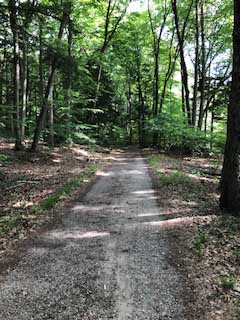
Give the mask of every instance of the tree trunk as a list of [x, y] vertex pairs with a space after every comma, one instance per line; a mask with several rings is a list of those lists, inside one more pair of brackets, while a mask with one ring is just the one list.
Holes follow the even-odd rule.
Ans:
[[111, 28], [111, 30], [109, 30], [110, 25], [114, 11], [114, 6], [115, 8], [116, 3], [111, 0], [108, 0], [107, 9], [105, 18], [104, 37], [102, 46], [100, 50], [99, 69], [98, 67], [97, 82], [95, 95], [94, 102], [94, 108], [96, 108], [99, 96], [100, 90], [102, 73], [103, 69], [103, 60], [105, 52], [106, 51], [108, 47], [110, 42], [114, 36], [119, 24], [123, 18], [127, 10], [128, 4], [126, 5], [124, 10], [116, 20], [114, 24]]
[[234, 21], [233, 44], [233, 63], [232, 82], [230, 102], [228, 110], [227, 135], [227, 138], [224, 156], [224, 162], [222, 172], [220, 206], [221, 208], [240, 216], [240, 121], [239, 123], [240, 115], [240, 61], [239, 56], [240, 58], [240, 0], [234, 0]]
[[195, 127], [196, 123], [197, 104], [198, 86], [198, 81], [199, 77], [198, 73], [199, 67], [199, 0], [195, 0], [195, 54], [194, 73], [194, 84], [193, 95], [192, 114], [192, 126]]
[[48, 141], [51, 148], [55, 147], [54, 146], [54, 113], [53, 96], [53, 85], [50, 92], [49, 111], [48, 109], [49, 115], [49, 134]]
[[[72, 80], [71, 71], [72, 73], [72, 68], [69, 68], [67, 72], [67, 80], [66, 95], [67, 113], [67, 132], [68, 138], [70, 138], [71, 132], [71, 94]], [[71, 19], [69, 19], [68, 30], [68, 58], [71, 63], [72, 61], [72, 39], [73, 41], [72, 34], [72, 23]]]
[[212, 152], [213, 146], [213, 140], [214, 126], [214, 113], [212, 110], [211, 115], [211, 130], [210, 145], [210, 149]]
[[178, 48], [175, 49], [174, 57], [172, 57], [172, 49], [174, 37], [174, 32], [170, 43], [169, 54], [169, 60], [167, 72], [166, 71], [164, 82], [162, 91], [160, 99], [160, 103], [159, 112], [160, 114], [162, 111], [164, 102], [167, 88], [167, 85], [170, 79], [174, 72], [175, 68], [176, 62], [179, 52]]
[[[159, 48], [158, 46], [154, 55], [154, 81], [153, 100], [153, 107], [152, 114], [153, 112], [153, 117], [157, 117], [158, 113], [159, 92]], [[153, 133], [152, 142], [153, 146], [155, 146], [157, 145], [158, 137], [158, 133], [156, 132]]]
[[39, 95], [40, 105], [44, 104], [43, 103], [44, 97], [44, 89], [43, 72], [43, 48], [42, 37], [43, 33], [42, 26], [43, 22], [41, 18], [40, 17], [39, 26], [39, 71], [38, 69], [39, 75]]
[[[47, 85], [41, 110], [37, 120], [37, 123], [31, 148], [31, 151], [35, 152], [37, 149], [40, 137], [41, 131], [44, 125], [45, 120], [49, 107], [50, 102], [51, 104], [51, 93], [53, 89], [54, 81], [56, 72], [57, 64], [57, 58], [55, 55], [50, 66], [50, 71]], [[64, 29], [68, 21], [69, 17], [69, 8], [65, 6], [58, 34], [58, 41], [59, 45], [62, 38]]]
[[190, 11], [193, 3], [193, 0], [189, 9], [189, 12], [185, 21], [184, 26], [182, 32], [180, 32], [179, 21], [179, 19], [177, 7], [177, 0], [173, 0], [172, 3], [172, 9], [173, 9], [175, 25], [178, 39], [180, 57], [181, 73], [182, 82], [184, 90], [184, 99], [185, 107], [187, 114], [187, 119], [188, 123], [191, 127], [192, 121], [190, 103], [190, 96], [188, 80], [188, 74], [184, 53], [184, 42], [185, 32], [184, 32], [188, 18], [189, 18]]
[[202, 127], [204, 115], [205, 99], [206, 74], [206, 57], [205, 38], [205, 0], [201, 0], [201, 84], [200, 88], [201, 92], [200, 103], [199, 116], [198, 123], [198, 127], [201, 131]]
[[[168, 14], [166, 1], [165, 0], [163, 11], [163, 17], [162, 22], [159, 28], [158, 27], [159, 31], [156, 31], [156, 27], [153, 20], [150, 7], [150, 0], [148, 0], [148, 13], [151, 29], [153, 40], [153, 45], [154, 63], [154, 67], [153, 88], [153, 106], [152, 113], [153, 117], [157, 117], [159, 110], [158, 111], [159, 101], [159, 61], [160, 47], [162, 36], [163, 31], [165, 26]], [[158, 133], [154, 131], [153, 136], [153, 146], [157, 145], [158, 137]]]
[[128, 112], [129, 126], [128, 124], [129, 130], [129, 144], [132, 145], [133, 141], [133, 137], [132, 120], [132, 95], [131, 84], [129, 81], [128, 86], [128, 91], [127, 95], [128, 103]]
[[9, 0], [8, 3], [9, 12], [10, 18], [10, 23], [13, 36], [13, 51], [14, 59], [13, 58], [14, 69], [14, 113], [13, 111], [14, 119], [15, 144], [15, 150], [22, 150], [23, 148], [21, 137], [20, 126], [20, 63], [19, 40], [19, 29], [17, 21], [17, 12], [16, 1], [14, 0]]
[[28, 54], [27, 43], [24, 43], [23, 46], [23, 81], [22, 88], [23, 92], [22, 99], [22, 103], [21, 122], [21, 138], [23, 142], [25, 135], [26, 117], [27, 102], [28, 96]]
[[137, 83], [138, 87], [138, 127], [139, 143], [140, 147], [143, 147], [144, 145], [144, 118], [145, 118], [144, 114], [144, 110], [145, 106], [144, 105], [144, 101], [142, 89], [141, 79], [141, 75], [140, 66], [138, 65]]

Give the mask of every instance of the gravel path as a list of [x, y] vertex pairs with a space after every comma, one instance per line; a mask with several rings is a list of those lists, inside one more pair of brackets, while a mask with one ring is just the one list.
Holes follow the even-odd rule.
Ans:
[[185, 319], [183, 298], [184, 294], [184, 284], [181, 276], [168, 261], [167, 256], [171, 255], [167, 239], [163, 234], [159, 226], [162, 220], [161, 215], [148, 171], [147, 165], [141, 156], [127, 152], [116, 158], [110, 170], [103, 173], [87, 194], [67, 213], [63, 217], [61, 224], [41, 234], [25, 248], [25, 253], [16, 266], [5, 275], [1, 282], [0, 289], [0, 319], [11, 320], [40, 320], [47, 319], [96, 320], [114, 319], [118, 320], [135, 319], [142, 320]]

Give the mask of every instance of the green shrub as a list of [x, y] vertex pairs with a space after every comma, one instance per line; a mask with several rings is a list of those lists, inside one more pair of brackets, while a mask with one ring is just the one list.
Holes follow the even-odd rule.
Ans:
[[174, 186], [179, 186], [188, 188], [190, 187], [191, 189], [192, 185], [192, 180], [190, 177], [183, 173], [179, 171], [175, 171], [169, 175], [165, 175], [161, 173], [159, 174], [162, 185], [167, 186], [171, 185]]
[[220, 282], [221, 280], [221, 286], [225, 289], [234, 289], [236, 282], [236, 278], [232, 275], [228, 275], [230, 276], [225, 276], [221, 277]]
[[158, 133], [159, 140], [158, 141], [159, 148], [168, 151], [172, 151], [179, 152], [185, 154], [190, 154], [194, 153], [201, 154], [208, 154], [211, 152], [223, 152], [225, 143], [225, 139], [226, 135], [224, 131], [213, 134], [209, 132], [204, 132], [196, 128], [192, 128], [188, 126], [185, 119], [182, 114], [176, 113], [170, 113], [167, 111], [161, 114], [157, 117], [148, 121], [146, 126], [146, 130], [151, 134], [155, 132]]
[[205, 232], [199, 231], [193, 243], [194, 250], [197, 255], [200, 256], [203, 254], [203, 251], [207, 243], [208, 239], [208, 238]]

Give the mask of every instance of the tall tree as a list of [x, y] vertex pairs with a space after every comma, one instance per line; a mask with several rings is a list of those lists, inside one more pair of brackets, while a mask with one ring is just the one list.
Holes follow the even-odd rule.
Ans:
[[181, 70], [182, 84], [183, 88], [182, 93], [183, 100], [185, 104], [187, 115], [188, 125], [192, 125], [191, 109], [190, 104], [189, 78], [184, 52], [185, 52], [184, 48], [185, 38], [185, 33], [190, 14], [194, 1], [195, 0], [191, 0], [187, 13], [186, 17], [184, 19], [182, 30], [180, 28], [178, 9], [177, 4], [177, 0], [172, 0], [172, 7], [177, 35], [179, 47], [180, 58]]
[[23, 149], [22, 138], [21, 140], [20, 121], [20, 59], [19, 36], [19, 30], [17, 10], [18, 1], [13, 0], [9, 0], [8, 3], [9, 12], [10, 20], [10, 24], [12, 32], [13, 38], [13, 55], [14, 57], [13, 61], [14, 67], [14, 113], [13, 111], [14, 117], [14, 121], [15, 141], [15, 150], [19, 150]]
[[201, 96], [200, 97], [199, 119], [198, 120], [198, 127], [201, 131], [202, 128], [204, 115], [205, 99], [206, 76], [206, 60], [205, 33], [205, 0], [200, 0], [201, 12], [200, 22], [201, 30], [201, 75], [200, 92]]
[[[148, 0], [148, 13], [153, 41], [153, 45], [154, 65], [153, 90], [153, 108], [152, 113], [154, 118], [158, 115], [159, 107], [159, 62], [160, 46], [163, 32], [166, 22], [168, 13], [167, 6], [167, 1], [165, 0], [163, 4], [162, 10], [163, 14], [160, 25], [159, 24], [155, 25], [150, 6], [150, 0]], [[157, 145], [157, 135], [155, 132], [153, 135], [153, 145]]]
[[198, 88], [199, 82], [198, 84], [199, 76], [198, 72], [199, 70], [199, 0], [195, 0], [195, 52], [194, 71], [194, 80], [193, 95], [192, 114], [192, 126], [195, 127], [196, 121], [197, 108], [198, 96]]
[[240, 102], [240, 32], [240, 0], [234, 0], [234, 20], [233, 43], [233, 64], [232, 81], [230, 102], [228, 110], [227, 133], [227, 138], [224, 156], [224, 162], [222, 171], [220, 204], [221, 208], [228, 210], [240, 216]]
[[[101, 47], [99, 51], [100, 51], [99, 63], [98, 68], [97, 79], [97, 83], [94, 102], [94, 109], [97, 105], [99, 94], [101, 81], [103, 65], [103, 61], [104, 55], [108, 47], [116, 32], [119, 25], [126, 13], [128, 7], [129, 1], [129, 0], [124, 1], [122, 10], [121, 2], [117, 3], [119, 1], [112, 0], [108, 0], [107, 3], [106, 15], [105, 16], [104, 31], [103, 42]], [[114, 16], [116, 9], [117, 11], [121, 10], [116, 19]], [[120, 3], [120, 8], [119, 6]]]
[[[45, 122], [45, 119], [51, 103], [52, 103], [52, 98], [54, 82], [56, 74], [58, 59], [57, 55], [56, 54], [52, 57], [52, 61], [50, 63], [50, 68], [48, 80], [41, 110], [37, 120], [37, 123], [31, 148], [32, 151], [36, 151], [37, 149], [40, 137], [41, 131]], [[69, 20], [69, 17], [71, 9], [71, 3], [69, 2], [65, 2], [63, 8], [63, 14], [61, 20], [57, 39], [58, 47], [59, 47], [63, 36], [64, 30]]]

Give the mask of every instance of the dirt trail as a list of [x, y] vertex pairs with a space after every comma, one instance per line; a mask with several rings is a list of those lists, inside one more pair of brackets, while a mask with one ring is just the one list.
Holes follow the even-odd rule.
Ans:
[[183, 298], [185, 292], [184, 281], [167, 258], [171, 253], [167, 238], [163, 236], [158, 222], [162, 220], [161, 214], [146, 163], [141, 156], [127, 152], [116, 158], [110, 170], [103, 173], [87, 194], [67, 213], [63, 217], [61, 224], [43, 233], [26, 246], [24, 255], [13, 269], [9, 271], [1, 282], [0, 289], [0, 319], [11, 320], [63, 319], [80, 320], [94, 319], [141, 320], [186, 319]]

